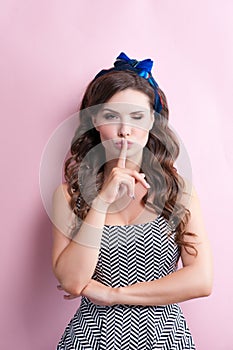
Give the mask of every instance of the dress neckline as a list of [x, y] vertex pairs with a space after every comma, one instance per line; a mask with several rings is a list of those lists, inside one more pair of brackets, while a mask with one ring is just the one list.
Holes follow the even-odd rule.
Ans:
[[150, 224], [157, 223], [155, 222], [159, 221], [160, 218], [164, 218], [163, 217], [161, 214], [159, 215], [153, 220], [148, 222], [136, 224], [119, 225], [113, 225], [105, 224], [104, 227], [121, 227], [119, 228], [123, 227], [121, 228], [128, 227], [133, 227], [144, 226]]

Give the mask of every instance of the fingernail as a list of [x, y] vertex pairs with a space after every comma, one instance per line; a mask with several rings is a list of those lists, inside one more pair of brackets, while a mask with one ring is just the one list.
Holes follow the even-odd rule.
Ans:
[[145, 178], [145, 174], [144, 173], [140, 173], [140, 176], [144, 178]]
[[148, 185], [150, 184], [146, 182], [146, 187], [149, 188], [152, 186]]
[[135, 200], [135, 196], [132, 194], [129, 196], [134, 200]]

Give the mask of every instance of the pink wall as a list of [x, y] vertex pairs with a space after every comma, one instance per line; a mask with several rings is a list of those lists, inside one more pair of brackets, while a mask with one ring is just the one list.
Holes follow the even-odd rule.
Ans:
[[88, 82], [100, 68], [109, 66], [121, 50], [133, 57], [143, 58], [150, 57], [156, 60], [154, 74], [167, 95], [171, 111], [171, 122], [183, 140], [191, 158], [194, 182], [199, 193], [215, 259], [215, 285], [212, 297], [187, 302], [182, 305], [199, 350], [233, 350], [232, 325], [233, 321], [232, 236], [232, 174], [233, 162], [230, 138], [232, 134], [233, 48], [232, 1], [213, 1], [162, 0], [126, 1], [46, 0], [37, 1], [2, 0], [0, 5], [1, 69], [1, 146], [1, 223], [2, 227], [0, 251], [1, 263], [1, 306], [0, 349], [45, 350], [55, 349], [56, 344], [66, 324], [75, 311], [79, 301], [64, 301], [61, 294], [56, 290], [56, 281], [52, 274], [50, 261], [51, 243], [50, 223], [41, 201], [39, 182], [40, 161], [44, 147], [57, 126], [75, 112], [84, 88]]

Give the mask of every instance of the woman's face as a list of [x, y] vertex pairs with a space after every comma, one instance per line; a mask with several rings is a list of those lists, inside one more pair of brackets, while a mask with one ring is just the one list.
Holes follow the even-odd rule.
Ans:
[[139, 91], [131, 89], [126, 89], [115, 94], [106, 102], [98, 113], [93, 119], [94, 126], [100, 135], [101, 141], [105, 149], [106, 155], [110, 158], [118, 157], [122, 146], [122, 138], [127, 139], [127, 158], [133, 158], [141, 153], [147, 142], [150, 129], [152, 128], [154, 120], [153, 112], [150, 107], [149, 97], [145, 94]]

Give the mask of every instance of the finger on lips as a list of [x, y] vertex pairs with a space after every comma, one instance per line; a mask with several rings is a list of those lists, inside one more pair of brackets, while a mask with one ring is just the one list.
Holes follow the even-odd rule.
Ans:
[[[135, 170], [129, 169], [126, 168], [126, 162], [127, 154], [128, 142], [126, 139], [122, 138], [121, 143], [122, 141], [122, 146], [120, 152], [117, 164], [117, 168], [114, 169], [115, 173], [115, 175], [119, 176], [120, 174], [121, 181], [121, 185], [125, 185], [128, 189], [128, 195], [133, 199], [135, 199], [135, 193], [134, 195], [135, 185], [135, 180], [140, 182], [146, 189], [150, 188], [150, 186], [145, 179], [145, 174], [143, 173], [139, 173]], [[133, 184], [132, 182], [132, 178], [134, 178]], [[129, 178], [127, 177], [130, 176], [131, 180], [131, 182]]]
[[123, 138], [121, 142], [122, 142], [122, 145], [120, 153], [118, 162], [117, 166], [121, 168], [125, 168], [126, 161], [127, 145], [127, 140]]
[[[126, 168], [126, 164], [127, 146], [127, 140], [123, 138], [122, 139], [122, 146], [119, 157], [117, 165], [120, 168], [124, 169]], [[148, 189], [150, 186], [145, 179], [145, 174], [143, 173], [136, 173], [138, 174], [134, 173], [134, 175], [132, 174], [139, 182], [141, 182], [144, 187]], [[134, 196], [131, 197], [134, 198]], [[138, 176], [136, 175], [140, 175]]]

